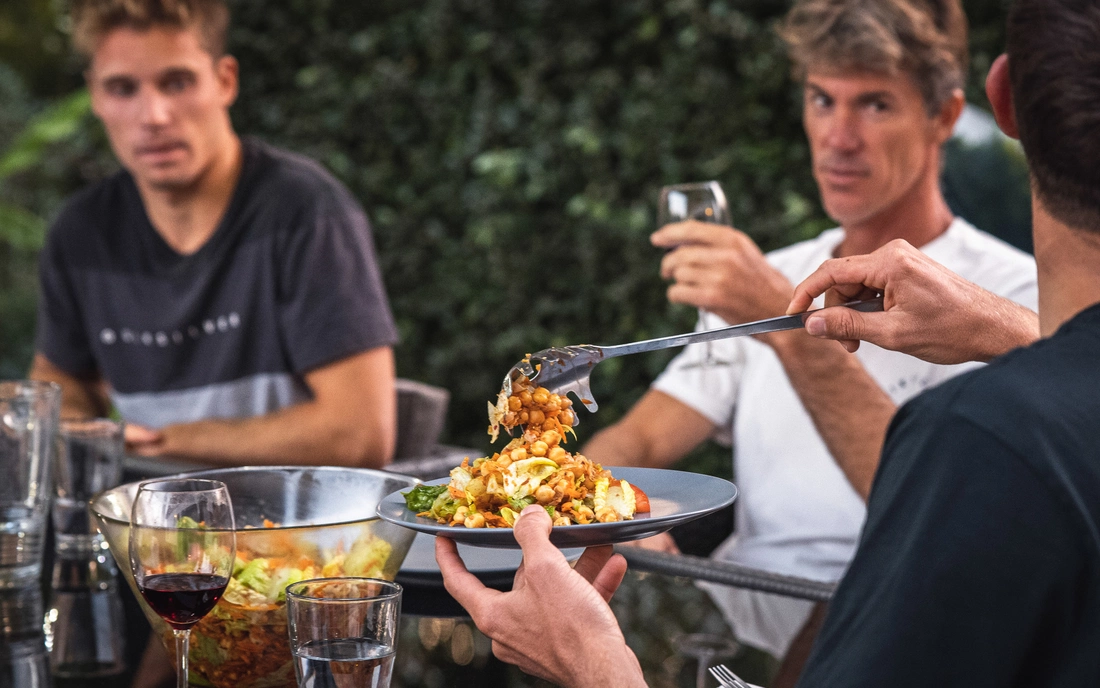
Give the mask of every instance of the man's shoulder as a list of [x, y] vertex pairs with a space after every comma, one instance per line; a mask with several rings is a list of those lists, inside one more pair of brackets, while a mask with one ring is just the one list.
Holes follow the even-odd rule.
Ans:
[[[941, 444], [963, 439], [963, 436], [981, 436], [992, 450], [1011, 453], [1052, 485], [1061, 485], [1065, 476], [1085, 476], [1087, 487], [1100, 501], [1100, 424], [1094, 421], [1100, 414], [1100, 396], [1095, 393], [1095, 380], [1100, 377], [1100, 304], [1077, 315], [1052, 337], [1006, 354], [981, 368], [953, 378], [911, 400], [898, 414], [891, 434], [908, 435], [912, 441], [922, 436]], [[917, 462], [936, 463], [935, 452], [922, 452]], [[939, 456], [944, 461], [950, 462], [960, 457]]]
[[247, 138], [244, 142], [247, 156], [255, 171], [253, 193], [257, 193], [272, 201], [310, 207], [357, 205], [347, 188], [319, 163], [307, 156], [283, 149], [254, 138]]
[[61, 209], [51, 225], [48, 235], [48, 242], [55, 245], [78, 246], [98, 233], [107, 229], [107, 219], [112, 219], [111, 224], [118, 226], [127, 206], [132, 202], [128, 187], [132, 182], [128, 173], [124, 170], [119, 170], [106, 178], [91, 184], [70, 195], [64, 202]]

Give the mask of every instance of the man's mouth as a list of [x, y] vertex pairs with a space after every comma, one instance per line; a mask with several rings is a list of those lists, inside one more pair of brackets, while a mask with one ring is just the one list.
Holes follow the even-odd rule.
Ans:
[[155, 164], [159, 162], [166, 162], [182, 153], [186, 152], [187, 148], [186, 144], [180, 141], [168, 141], [143, 145], [136, 148], [135, 153], [139, 157]]
[[841, 185], [854, 183], [869, 176], [870, 172], [866, 168], [860, 167], [825, 165], [818, 168], [819, 174], [823, 180], [833, 184]]

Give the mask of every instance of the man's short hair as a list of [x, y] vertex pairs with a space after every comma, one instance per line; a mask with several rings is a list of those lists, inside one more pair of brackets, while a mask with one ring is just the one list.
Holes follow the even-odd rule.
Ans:
[[803, 80], [808, 71], [866, 72], [890, 75], [905, 73], [912, 75], [920, 89], [929, 114], [935, 115], [956, 90], [964, 87], [968, 62], [967, 23], [959, 0], [799, 0], [787, 15], [779, 31], [781, 38], [787, 43], [796, 79]]
[[1030, 169], [1033, 191], [1056, 219], [1072, 227], [1100, 232], [1100, 5], [1093, 1], [1073, 0], [1017, 0], [1009, 13], [1007, 28], [1007, 54], [1017, 127]]
[[229, 9], [223, 0], [73, 0], [71, 9], [73, 45], [79, 54], [90, 57], [102, 39], [113, 30], [124, 28], [142, 31], [157, 27], [164, 27], [183, 30], [196, 28], [204, 49], [216, 58], [225, 54], [227, 33], [229, 21]]

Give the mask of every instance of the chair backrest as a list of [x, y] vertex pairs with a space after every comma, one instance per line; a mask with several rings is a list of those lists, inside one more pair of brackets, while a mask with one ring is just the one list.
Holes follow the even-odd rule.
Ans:
[[394, 460], [417, 458], [428, 456], [437, 444], [443, 428], [449, 403], [450, 392], [444, 388], [416, 381], [398, 378], [396, 382], [397, 396], [397, 437]]

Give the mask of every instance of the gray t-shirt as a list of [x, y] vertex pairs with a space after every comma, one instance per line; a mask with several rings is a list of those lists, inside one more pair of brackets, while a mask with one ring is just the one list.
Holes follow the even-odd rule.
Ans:
[[125, 170], [73, 196], [53, 225], [40, 259], [40, 294], [36, 342], [38, 351], [62, 370], [77, 377], [100, 376], [109, 383], [112, 399], [125, 420], [153, 427], [208, 418], [260, 415], [310, 398], [302, 376], [311, 370], [359, 352], [396, 343], [397, 333], [383, 287], [367, 217], [348, 190], [315, 162], [251, 139], [244, 139], [242, 173], [226, 213], [212, 237], [193, 255], [180, 255], [166, 244], [150, 223], [132, 177]]

